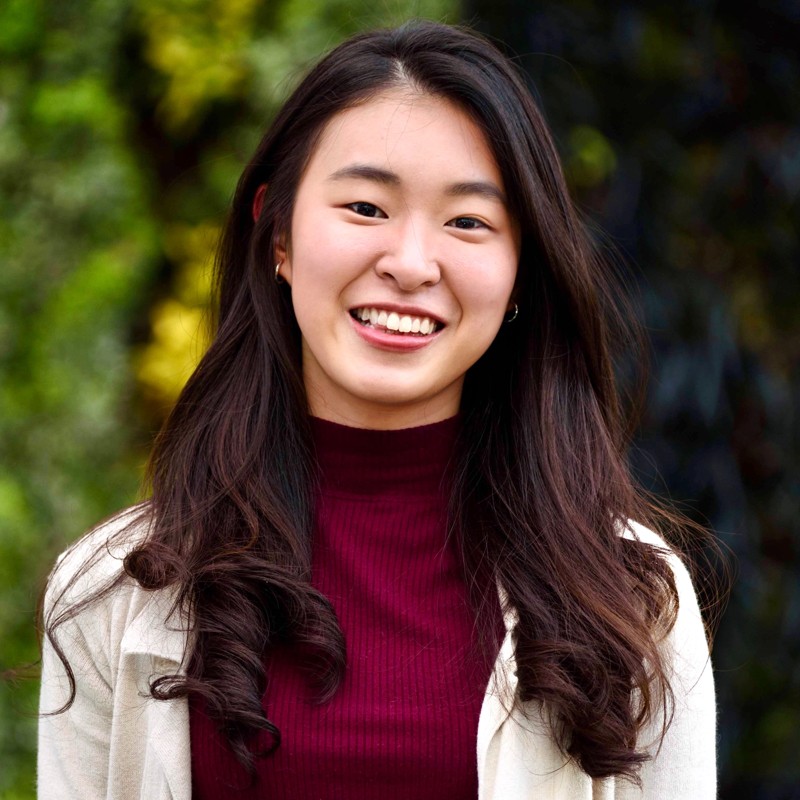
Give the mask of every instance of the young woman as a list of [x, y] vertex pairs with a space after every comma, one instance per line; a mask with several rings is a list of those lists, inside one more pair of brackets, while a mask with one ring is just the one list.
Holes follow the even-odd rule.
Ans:
[[38, 792], [42, 798], [460, 798], [713, 798], [715, 794], [715, 708], [708, 648], [693, 587], [683, 564], [652, 528], [674, 527], [675, 516], [657, 512], [634, 486], [625, 462], [626, 420], [613, 381], [616, 346], [630, 347], [611, 276], [576, 216], [548, 130], [522, 79], [490, 43], [457, 28], [420, 23], [353, 37], [322, 60], [286, 102], [241, 178], [218, 257], [219, 314], [214, 342], [183, 392], [154, 448], [151, 499], [99, 527], [68, 551], [52, 574], [46, 599]]

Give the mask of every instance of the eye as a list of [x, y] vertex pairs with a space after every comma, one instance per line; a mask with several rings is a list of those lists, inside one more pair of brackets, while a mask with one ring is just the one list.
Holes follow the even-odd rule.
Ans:
[[370, 218], [387, 218], [383, 211], [376, 206], [370, 203], [362, 201], [347, 204], [347, 207], [359, 215]]
[[475, 218], [469, 217], [457, 217], [449, 222], [448, 225], [463, 230], [476, 230], [489, 228], [484, 222], [483, 222]]

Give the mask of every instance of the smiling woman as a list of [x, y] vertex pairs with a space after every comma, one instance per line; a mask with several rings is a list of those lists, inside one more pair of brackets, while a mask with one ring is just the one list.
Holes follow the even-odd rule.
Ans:
[[353, 37], [320, 61], [281, 109], [240, 180], [218, 256], [219, 317], [215, 337], [156, 442], [150, 465], [152, 498], [91, 531], [62, 558], [51, 576], [45, 600], [39, 790], [41, 798], [400, 798], [709, 799], [715, 796], [713, 683], [702, 619], [686, 568], [661, 534], [691, 527], [675, 513], [659, 509], [633, 484], [624, 456], [628, 424], [614, 384], [616, 346], [631, 347], [631, 321], [567, 194], [558, 158], [539, 110], [511, 64], [490, 43], [460, 28], [420, 23]]

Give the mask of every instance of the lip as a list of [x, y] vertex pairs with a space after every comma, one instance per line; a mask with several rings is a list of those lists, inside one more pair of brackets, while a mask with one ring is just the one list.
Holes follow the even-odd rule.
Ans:
[[[420, 350], [430, 345], [440, 335], [441, 330], [423, 336], [403, 334], [391, 334], [375, 328], [365, 326], [348, 314], [348, 318], [357, 334], [370, 345], [378, 349], [395, 352], [411, 352]], [[387, 310], [396, 310], [383, 305], [377, 307]]]

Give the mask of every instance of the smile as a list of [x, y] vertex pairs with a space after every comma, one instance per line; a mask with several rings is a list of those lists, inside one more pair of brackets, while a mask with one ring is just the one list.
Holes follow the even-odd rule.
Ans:
[[420, 336], [427, 336], [441, 330], [445, 325], [428, 317], [405, 315], [372, 307], [362, 307], [350, 310], [351, 317], [366, 327], [371, 327], [395, 334], [412, 334]]

